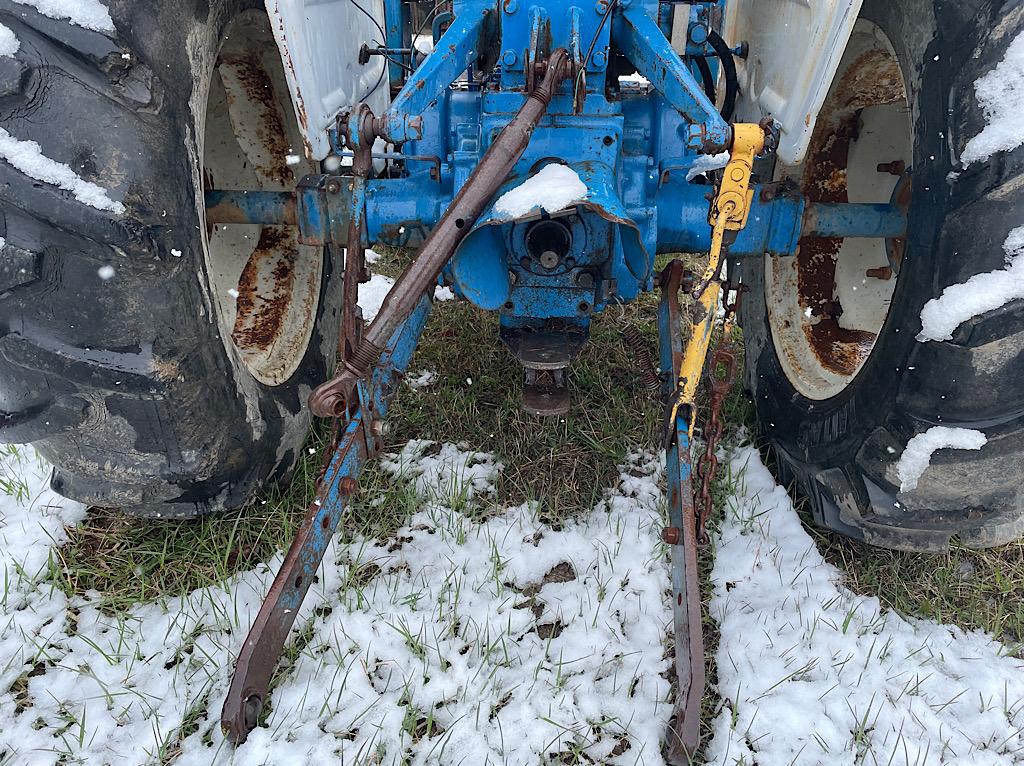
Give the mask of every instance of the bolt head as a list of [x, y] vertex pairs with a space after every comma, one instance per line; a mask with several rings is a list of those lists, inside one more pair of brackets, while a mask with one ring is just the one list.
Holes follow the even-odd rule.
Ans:
[[516, 13], [519, 7], [518, 0], [505, 0], [503, 4], [504, 12], [509, 15]]
[[594, 53], [591, 60], [595, 68], [602, 69], [607, 65], [607, 55], [602, 49]]
[[691, 23], [688, 29], [688, 35], [691, 43], [698, 45], [703, 45], [708, 39], [709, 35], [707, 26], [704, 24], [699, 22]]
[[502, 61], [503, 65], [507, 67], [511, 67], [515, 65], [518, 59], [517, 53], [514, 50], [510, 49], [504, 52], [502, 57]]
[[675, 527], [664, 527], [661, 532], [661, 538], [663, 542], [669, 545], [675, 545], [679, 543], [681, 537], [679, 528]]

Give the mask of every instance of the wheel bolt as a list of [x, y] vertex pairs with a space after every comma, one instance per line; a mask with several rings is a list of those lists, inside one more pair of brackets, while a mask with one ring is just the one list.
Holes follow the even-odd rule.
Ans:
[[876, 278], [882, 280], [889, 280], [893, 277], [893, 272], [892, 268], [888, 266], [873, 268], [867, 269], [865, 273], [867, 277]]

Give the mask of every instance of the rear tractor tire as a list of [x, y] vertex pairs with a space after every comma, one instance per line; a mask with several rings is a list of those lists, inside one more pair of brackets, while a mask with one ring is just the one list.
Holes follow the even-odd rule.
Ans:
[[20, 148], [35, 142], [42, 155], [73, 170], [92, 193], [77, 194], [27, 175], [9, 162], [1, 162], [0, 273], [0, 441], [33, 443], [54, 465], [53, 489], [76, 500], [147, 516], [188, 517], [243, 505], [264, 483], [288, 476], [300, 453], [310, 423], [305, 398], [333, 370], [341, 284], [323, 250], [298, 246], [294, 230], [284, 227], [237, 226], [206, 228], [203, 209], [204, 184], [224, 188], [284, 190], [316, 165], [305, 161], [289, 166], [287, 156], [304, 154], [281, 62], [262, 0], [198, 0], [108, 3], [114, 29], [100, 32], [42, 15], [28, 5], [0, 0], [0, 22], [13, 31], [21, 46], [13, 57], [0, 58], [0, 126]]
[[[865, 0], [855, 31], [816, 126], [806, 160], [801, 166], [776, 168], [777, 176], [795, 180], [807, 200], [825, 202], [895, 202], [909, 205], [907, 237], [903, 241], [803, 239], [796, 256], [742, 264], [743, 277], [749, 288], [741, 315], [747, 347], [747, 380], [763, 431], [774, 449], [783, 479], [796, 479], [818, 524], [872, 544], [898, 549], [942, 551], [955, 541], [974, 548], [1002, 544], [1024, 535], [1024, 301], [1018, 300], [960, 323], [949, 340], [919, 342], [922, 308], [947, 287], [1005, 267], [1007, 235], [1024, 223], [1024, 147], [998, 152], [983, 162], [963, 162], [964, 147], [987, 123], [975, 94], [975, 81], [998, 66], [1012, 41], [1024, 31], [1024, 4], [986, 0], [938, 4], [925, 0]], [[988, 441], [980, 450], [943, 449], [935, 453], [915, 488], [902, 491], [898, 463], [910, 439], [936, 425], [981, 430]]]

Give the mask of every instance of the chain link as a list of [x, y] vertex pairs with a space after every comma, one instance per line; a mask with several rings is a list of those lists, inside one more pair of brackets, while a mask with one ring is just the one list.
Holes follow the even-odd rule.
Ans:
[[720, 342], [710, 360], [710, 368], [707, 376], [710, 380], [709, 415], [704, 429], [705, 449], [698, 459], [696, 469], [700, 482], [699, 490], [694, 492], [694, 501], [698, 542], [703, 545], [709, 542], [705, 524], [713, 509], [712, 487], [718, 466], [717, 449], [724, 430], [724, 423], [721, 417], [721, 408], [735, 378], [736, 370], [736, 352], [732, 337], [733, 318], [737, 310], [742, 294], [742, 286], [736, 289], [736, 302], [728, 303], [729, 287], [727, 283], [723, 288], [723, 301], [725, 315]]

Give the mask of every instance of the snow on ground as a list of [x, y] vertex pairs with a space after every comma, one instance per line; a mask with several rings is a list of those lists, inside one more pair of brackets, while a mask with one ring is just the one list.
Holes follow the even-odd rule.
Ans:
[[[138, 606], [117, 617], [98, 611], [98, 595], [69, 600], [50, 578], [67, 525], [81, 520], [85, 510], [46, 489], [47, 470], [27, 447], [0, 450], [0, 557], [5, 583], [0, 601], [0, 763], [137, 765], [164, 759], [183, 765], [216, 763], [542, 764], [574, 751], [602, 764], [663, 764], [659, 746], [670, 710], [665, 643], [670, 621], [666, 551], [659, 538], [664, 500], [661, 456], [647, 450], [629, 454], [616, 484], [596, 507], [557, 531], [537, 521], [531, 504], [506, 509], [493, 507], [494, 484], [503, 466], [492, 456], [463, 447], [415, 440], [381, 463], [417, 493], [419, 508], [392, 540], [333, 541], [295, 626], [310, 639], [272, 693], [269, 719], [237, 750], [226, 744], [217, 724], [233, 660], [282, 556], [213, 588]], [[827, 764], [1011, 764], [1024, 762], [1024, 664], [987, 635], [882, 611], [877, 599], [855, 595], [841, 585], [841, 574], [821, 558], [788, 499], [751, 448], [739, 448], [726, 461], [738, 487], [715, 539], [711, 615], [719, 621], [718, 688], [725, 704], [715, 718], [705, 763], [723, 766]]]
[[711, 614], [719, 623], [721, 638], [717, 653], [718, 687], [726, 704], [713, 723], [714, 738], [707, 751], [708, 764], [775, 766], [823, 764], [888, 764], [892, 766], [937, 766], [941, 764], [1003, 765], [1024, 763], [1024, 662], [987, 635], [919, 619], [906, 619], [882, 609], [877, 598], [856, 595], [841, 585], [842, 574], [824, 560], [801, 524], [785, 489], [777, 486], [755, 450], [741, 447], [728, 460], [729, 470], [739, 478], [739, 492], [729, 501], [716, 546]]
[[983, 313], [999, 308], [1012, 300], [1024, 298], [1024, 225], [1010, 231], [1003, 245], [1006, 268], [973, 276], [965, 282], [947, 287], [939, 297], [929, 300], [921, 310], [922, 331], [915, 337], [920, 342], [951, 340], [952, 334], [960, 324]]
[[561, 211], [573, 203], [585, 198], [588, 191], [587, 186], [572, 168], [558, 163], [550, 163], [519, 185], [501, 195], [494, 205], [494, 210], [500, 217], [509, 219], [521, 217], [537, 209], [542, 209], [549, 213]]
[[431, 386], [438, 380], [438, 372], [429, 370], [422, 370], [418, 373], [410, 375], [405, 379], [406, 384], [413, 389], [423, 389]]
[[72, 193], [78, 201], [98, 209], [112, 212], [119, 215], [125, 212], [123, 204], [111, 199], [103, 188], [78, 176], [70, 167], [43, 155], [40, 145], [36, 142], [17, 139], [0, 127], [0, 156], [24, 174], [41, 181], [52, 184]]
[[362, 311], [364, 321], [371, 323], [379, 311], [388, 293], [394, 284], [394, 280], [386, 276], [378, 274], [373, 274], [369, 282], [360, 284], [358, 290], [358, 304]]
[[20, 42], [12, 30], [7, 26], [0, 24], [0, 57], [13, 57], [20, 48]]
[[[12, 588], [0, 603], [0, 642], [3, 673], [0, 697], [0, 761], [21, 764], [89, 763], [143, 764], [158, 759], [174, 744], [187, 712], [198, 727], [181, 742], [176, 764], [245, 763], [282, 764], [312, 763], [535, 764], [576, 747], [601, 764], [660, 763], [659, 743], [669, 711], [664, 640], [670, 620], [664, 547], [659, 541], [662, 468], [658, 454], [631, 453], [615, 488], [588, 514], [556, 531], [536, 520], [532, 506], [488, 509], [500, 465], [490, 454], [417, 440], [383, 463], [388, 470], [409, 477], [422, 498], [420, 508], [393, 540], [333, 543], [297, 622], [313, 636], [272, 696], [268, 722], [235, 751], [221, 737], [218, 721], [233, 659], [281, 557], [216, 587], [196, 591], [183, 598], [140, 605], [116, 619], [95, 609], [96, 598], [68, 600], [49, 580], [47, 565], [61, 539], [62, 522], [75, 523], [83, 510], [42, 490], [44, 471], [32, 469], [29, 502], [5, 497], [3, 533], [12, 546], [0, 549]], [[26, 466], [35, 466], [30, 448], [21, 448]], [[3, 466], [15, 473], [25, 468], [6, 459]]]
[[115, 32], [114, 26], [108, 10], [99, 0], [14, 0], [20, 4], [35, 7], [41, 14], [57, 19], [66, 19], [79, 26], [101, 32]]
[[934, 451], [950, 448], [957, 449], [979, 450], [988, 442], [985, 434], [977, 430], [942, 426], [935, 426], [922, 433], [916, 435], [909, 440], [896, 466], [896, 471], [901, 483], [900, 492], [914, 491], [920, 478], [928, 467]]
[[1024, 143], [1024, 128], [1019, 117], [1024, 110], [1024, 34], [1020, 34], [1011, 42], [1002, 61], [991, 71], [979, 78], [975, 84], [975, 95], [982, 108], [987, 123], [980, 133], [968, 141], [961, 156], [961, 160], [964, 166], [987, 159], [997, 152], [1013, 150]]
[[[395, 280], [384, 275], [372, 274], [369, 282], [359, 285], [358, 304], [362, 310], [364, 321], [370, 322], [375, 318]], [[453, 292], [449, 287], [437, 286], [434, 292], [434, 301], [441, 301], [453, 300], [455, 296]]]

